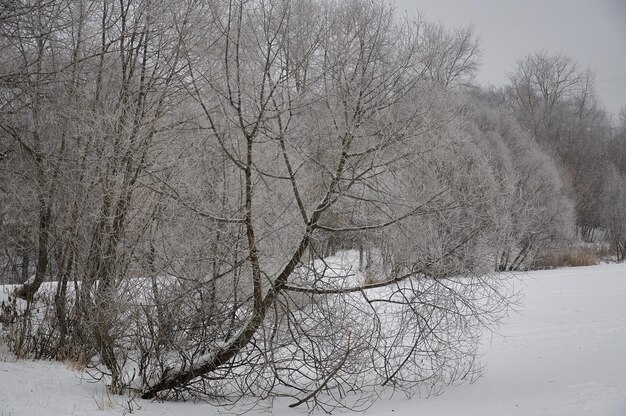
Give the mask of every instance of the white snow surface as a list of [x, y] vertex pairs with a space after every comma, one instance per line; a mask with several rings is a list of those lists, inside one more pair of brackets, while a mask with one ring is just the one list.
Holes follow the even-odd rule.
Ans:
[[[364, 414], [371, 415], [446, 415], [480, 416], [499, 415], [581, 415], [626, 416], [626, 264], [608, 264], [597, 266], [534, 272], [520, 277], [524, 283], [525, 302], [520, 312], [511, 315], [498, 334], [486, 335], [482, 360], [487, 369], [485, 376], [473, 384], [450, 387], [438, 397], [408, 399], [400, 395], [380, 399]], [[126, 414], [153, 415], [209, 416], [225, 411], [205, 403], [160, 403], [107, 394], [105, 386], [61, 363], [14, 360], [0, 344], [0, 416], [97, 415], [121, 415]], [[307, 414], [307, 408], [288, 409], [291, 400], [274, 400], [272, 413], [278, 415]], [[250, 415], [268, 414], [268, 402], [250, 410]], [[347, 410], [333, 412], [351, 414]]]

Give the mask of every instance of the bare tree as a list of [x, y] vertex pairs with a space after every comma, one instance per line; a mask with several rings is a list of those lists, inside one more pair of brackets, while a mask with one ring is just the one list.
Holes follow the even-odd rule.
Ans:
[[602, 164], [603, 150], [610, 137], [610, 125], [608, 118], [595, 97], [593, 75], [590, 71], [582, 71], [572, 59], [562, 54], [549, 54], [545, 52], [540, 52], [521, 59], [517, 64], [515, 71], [508, 76], [511, 82], [510, 91], [513, 107], [522, 124], [531, 130], [535, 138], [562, 166], [562, 174], [570, 185], [575, 195], [575, 200], [577, 233], [585, 240], [592, 241], [594, 230], [599, 228], [601, 224], [600, 214], [601, 208], [598, 203], [602, 199], [599, 194], [600, 184], [606, 173]]
[[515, 119], [514, 114], [500, 103], [505, 99], [499, 94], [474, 93], [469, 102], [468, 113], [479, 132], [478, 138], [484, 151], [490, 157], [493, 171], [496, 175], [501, 196], [494, 201], [498, 212], [502, 214], [499, 220], [500, 228], [503, 232], [500, 242], [501, 253], [497, 261], [496, 270], [515, 270], [529, 267], [535, 255], [556, 245], [569, 242], [572, 236], [574, 219], [573, 204], [563, 183], [556, 162], [545, 153], [537, 143]]
[[471, 85], [479, 67], [480, 55], [480, 49], [478, 40], [471, 26], [454, 30], [447, 28], [440, 23], [431, 23], [425, 22], [421, 26], [419, 65], [423, 68], [424, 74], [437, 85], [447, 88]]
[[[228, 2], [226, 10], [212, 11], [208, 18], [218, 27], [211, 42], [199, 57], [189, 51], [189, 89], [201, 109], [210, 146], [205, 151], [221, 153], [218, 183], [231, 184], [229, 195], [207, 201], [213, 211], [201, 211], [181, 194], [173, 197], [206, 220], [205, 224], [230, 242], [230, 267], [194, 283], [200, 292], [191, 322], [201, 322], [206, 296], [216, 289], [220, 299], [202, 333], [177, 325], [169, 336], [186, 341], [160, 356], [144, 390], [143, 398], [151, 398], [165, 391], [248, 391], [265, 396], [279, 387], [298, 399], [296, 403], [328, 404], [319, 397], [321, 390], [338, 389], [329, 404], [342, 402], [345, 387], [358, 392], [368, 384], [391, 385], [412, 390], [423, 382], [438, 388], [472, 372], [478, 319], [490, 320], [506, 307], [506, 298], [493, 293], [493, 303], [478, 305], [476, 296], [491, 285], [477, 276], [476, 285], [453, 277], [459, 272], [484, 271], [470, 260], [481, 254], [468, 249], [486, 233], [488, 222], [467, 215], [467, 208], [478, 199], [480, 171], [469, 168], [478, 157], [459, 148], [459, 157], [446, 162], [443, 154], [462, 144], [460, 138], [438, 152], [427, 155], [432, 141], [422, 141], [421, 134], [439, 138], [424, 114], [414, 63], [417, 41], [411, 27], [397, 22], [391, 8], [375, 2], [321, 3], [313, 9], [300, 2]], [[329, 237], [342, 242], [343, 249], [357, 249], [362, 238], [372, 238], [380, 251], [384, 245], [389, 261], [371, 281], [350, 282], [349, 271], [337, 271], [331, 280], [324, 271], [334, 270], [314, 242]], [[432, 230], [425, 252], [410, 254], [391, 242], [399, 238], [413, 240], [419, 223]], [[418, 181], [415, 162], [428, 174], [428, 166], [438, 169], [430, 180]], [[455, 321], [454, 326], [430, 326], [431, 319]], [[392, 329], [383, 323], [392, 316], [404, 323]], [[414, 375], [419, 361], [428, 355], [430, 364]], [[456, 162], [469, 169], [474, 175], [458, 173]], [[356, 365], [371, 361], [367, 370]], [[312, 35], [302, 42], [301, 31]], [[190, 330], [199, 337], [190, 341]], [[450, 134], [460, 134], [450, 126]]]
[[602, 226], [607, 232], [608, 241], [617, 261], [624, 261], [626, 257], [626, 218], [624, 186], [626, 175], [626, 109], [622, 109], [618, 116], [617, 123], [614, 127], [613, 137], [605, 150], [605, 160], [608, 166], [607, 172], [600, 187], [602, 197], [600, 202], [602, 215]]
[[603, 202], [605, 207], [604, 212], [605, 217], [603, 222], [607, 228], [608, 240], [618, 262], [623, 262], [626, 258], [626, 230], [625, 226], [626, 212], [626, 205], [625, 182], [624, 177], [614, 168], [612, 168], [606, 178], [603, 187]]

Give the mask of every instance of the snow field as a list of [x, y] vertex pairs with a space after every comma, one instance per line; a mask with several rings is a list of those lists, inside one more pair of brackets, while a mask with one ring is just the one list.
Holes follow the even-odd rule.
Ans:
[[[444, 393], [436, 397], [407, 399], [398, 393], [390, 397], [383, 397], [364, 413], [368, 415], [462, 415], [466, 416], [511, 415], [582, 415], [626, 416], [626, 264], [610, 264], [598, 266], [534, 272], [519, 277], [524, 284], [525, 302], [519, 313], [512, 314], [497, 334], [485, 338], [482, 347], [486, 375], [475, 383], [446, 388]], [[160, 403], [109, 395], [104, 385], [62, 363], [15, 361], [0, 347], [0, 416], [99, 415], [118, 415], [131, 414], [144, 415], [213, 415], [222, 410], [205, 403]], [[294, 409], [287, 407], [294, 399], [276, 400], [273, 404], [273, 415], [308, 414], [305, 407]], [[261, 403], [249, 409], [251, 415], [267, 414], [269, 403]]]

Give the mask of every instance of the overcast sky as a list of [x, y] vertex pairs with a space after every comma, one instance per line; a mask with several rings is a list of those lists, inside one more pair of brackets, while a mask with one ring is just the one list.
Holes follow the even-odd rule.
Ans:
[[503, 85], [507, 80], [507, 72], [511, 71], [517, 59], [524, 55], [543, 49], [549, 52], [562, 51], [576, 60], [582, 69], [590, 68], [595, 72], [597, 92], [608, 110], [615, 114], [626, 104], [626, 0], [395, 0], [396, 9], [413, 14], [420, 10], [428, 21], [439, 21], [445, 25], [458, 27], [472, 24], [480, 38], [482, 50], [482, 66], [477, 81], [482, 84]]

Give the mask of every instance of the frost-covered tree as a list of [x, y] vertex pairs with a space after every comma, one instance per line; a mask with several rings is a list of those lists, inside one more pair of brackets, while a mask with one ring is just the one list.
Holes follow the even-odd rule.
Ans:
[[477, 63], [477, 43], [471, 30], [451, 31], [401, 20], [387, 3], [380, 1], [247, 0], [166, 2], [158, 0], [92, 1], [42, 1], [41, 16], [13, 13], [3, 25], [2, 48], [16, 58], [2, 65], [2, 93], [10, 97], [1, 114], [3, 154], [22, 152], [19, 158], [2, 156], [3, 193], [16, 190], [21, 197], [1, 214], [28, 229], [30, 254], [37, 253], [35, 279], [15, 293], [46, 312], [45, 319], [25, 312], [13, 329], [28, 328], [11, 346], [27, 355], [85, 360], [93, 371], [105, 375], [113, 390], [137, 389], [144, 398], [198, 395], [228, 399], [289, 395], [295, 403], [321, 406], [354, 405], [380, 388], [392, 387], [411, 393], [436, 391], [446, 385], [473, 377], [481, 370], [475, 359], [480, 333], [505, 314], [512, 298], [505, 276], [489, 272], [519, 267], [552, 229], [546, 225], [562, 200], [542, 206], [547, 194], [560, 191], [548, 159], [534, 153], [531, 142], [505, 114], [464, 97], [460, 87], [472, 80]]
[[[498, 297], [500, 285], [490, 277], [479, 277], [487, 250], [492, 223], [481, 197], [488, 180], [481, 154], [465, 138], [447, 98], [425, 102], [426, 80], [412, 63], [421, 52], [412, 26], [398, 22], [391, 8], [377, 2], [317, 3], [283, 1], [270, 4], [229, 2], [227, 9], [206, 15], [216, 28], [211, 41], [189, 56], [189, 88], [201, 111], [199, 123], [206, 137], [205, 154], [220, 161], [218, 187], [229, 191], [207, 201], [203, 226], [219, 235], [228, 260], [217, 274], [202, 275], [191, 283], [198, 298], [188, 298], [192, 322], [204, 322], [201, 332], [176, 324], [169, 336], [180, 341], [169, 345], [147, 370], [143, 396], [148, 399], [164, 392], [248, 390], [263, 396], [275, 390], [298, 398], [297, 403], [342, 402], [343, 386], [360, 393], [366, 385], [392, 385], [412, 392], [423, 384], [441, 387], [472, 371], [479, 319], [489, 322], [507, 307], [506, 296]], [[351, 278], [352, 270], [336, 270], [315, 243], [331, 239], [345, 249], [358, 249], [364, 240], [385, 259], [367, 279]], [[451, 325], [429, 326], [432, 319], [451, 321]], [[174, 198], [187, 205], [199, 206], [179, 194]], [[318, 395], [332, 386], [330, 399]], [[217, 290], [217, 305], [207, 302]], [[384, 324], [393, 318], [399, 325]], [[421, 250], [406, 250], [419, 244]]]
[[574, 227], [574, 214], [573, 205], [555, 162], [516, 120], [513, 113], [495, 102], [498, 98], [487, 94], [475, 93], [473, 98], [469, 99], [468, 111], [473, 123], [476, 138], [480, 141], [480, 146], [490, 160], [492, 173], [498, 182], [497, 195], [494, 202], [501, 216], [499, 220], [504, 230], [501, 242], [501, 251], [497, 266], [498, 270], [514, 270], [528, 267], [535, 255], [553, 246], [569, 241]]
[[599, 103], [595, 94], [593, 75], [589, 70], [585, 71], [581, 70], [572, 58], [560, 53], [552, 54], [542, 51], [524, 57], [518, 61], [516, 67], [510, 75], [509, 101], [522, 125], [529, 129], [537, 142], [551, 155], [556, 159], [561, 168], [562, 175], [571, 188], [574, 195], [576, 215], [576, 229], [581, 238], [588, 241], [593, 239], [594, 231], [601, 226], [600, 188], [606, 172], [603, 162], [605, 145], [611, 136], [609, 119]]

